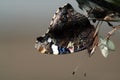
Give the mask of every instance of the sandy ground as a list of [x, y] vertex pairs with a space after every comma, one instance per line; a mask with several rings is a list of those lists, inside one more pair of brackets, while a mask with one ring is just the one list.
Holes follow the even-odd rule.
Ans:
[[[56, 7], [52, 9], [50, 14], [45, 12], [49, 10], [46, 7], [44, 11], [39, 13], [42, 13], [38, 15], [35, 15], [37, 13], [37, 9], [35, 13], [35, 10], [34, 12], [34, 16], [31, 15], [33, 14], [27, 15], [27, 10], [26, 12], [16, 13], [15, 16], [11, 13], [1, 14], [0, 15], [2, 15], [2, 19], [0, 19], [0, 80], [120, 80], [120, 62], [119, 64], [120, 56], [120, 45], [119, 40], [120, 42], [120, 37], [119, 32], [116, 32], [112, 38], [111, 38], [114, 42], [116, 46], [116, 51], [110, 53], [114, 53], [108, 56], [108, 58], [104, 58], [100, 52], [99, 47], [97, 50], [95, 54], [90, 58], [88, 57], [87, 52], [88, 51], [83, 51], [78, 53], [67, 55], [56, 56], [50, 55], [44, 55], [39, 53], [34, 47], [35, 38], [40, 35], [44, 34], [49, 24], [50, 20], [55, 10], [56, 10], [58, 5], [55, 5]], [[101, 30], [101, 34], [103, 34], [107, 32], [106, 22], [103, 26], [104, 26]], [[75, 75], [71, 75], [76, 66], [80, 66], [77, 70]], [[1, 9], [5, 12], [4, 10], [9, 11], [6, 9], [10, 8], [8, 7], [4, 9]], [[63, 4], [64, 3], [60, 3], [59, 5]], [[23, 10], [21, 9], [17, 10], [20, 12], [19, 10]], [[44, 17], [46, 15], [47, 15], [47, 17]], [[43, 14], [44, 13], [44, 16], [42, 16]], [[39, 9], [42, 10], [42, 8]], [[86, 75], [86, 76], [83, 75], [87, 74]]]

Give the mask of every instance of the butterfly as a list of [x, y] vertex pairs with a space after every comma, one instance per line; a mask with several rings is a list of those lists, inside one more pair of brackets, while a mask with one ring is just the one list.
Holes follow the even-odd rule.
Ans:
[[95, 28], [94, 27], [90, 22], [87, 17], [86, 17], [82, 14], [78, 13], [80, 12], [75, 11], [71, 4], [68, 3], [64, 5], [65, 6], [59, 7], [59, 8], [55, 13], [51, 20], [50, 25], [48, 28], [48, 29], [45, 34], [41, 36], [36, 38], [35, 48], [41, 53], [46, 54], [51, 54], [58, 55], [65, 54], [69, 54], [81, 51], [87, 49], [89, 53], [92, 49], [95, 38], [94, 36], [93, 36], [95, 32]]

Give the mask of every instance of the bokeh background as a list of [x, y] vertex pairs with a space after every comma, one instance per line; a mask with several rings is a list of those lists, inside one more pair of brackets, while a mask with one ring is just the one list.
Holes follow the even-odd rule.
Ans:
[[[38, 36], [42, 35], [46, 32], [52, 17], [55, 12], [58, 8], [66, 3], [71, 3], [76, 10], [80, 12], [80, 11], [77, 4], [75, 0], [0, 0], [0, 80], [120, 80], [120, 41], [120, 37], [119, 32], [115, 32], [111, 39], [115, 43], [116, 47], [116, 51], [110, 53], [112, 54], [107, 57], [109, 58], [104, 58], [100, 52], [99, 47], [96, 52], [93, 56], [89, 58], [87, 54], [87, 51], [83, 51], [78, 53], [67, 55], [56, 56], [52, 55], [44, 55], [39, 53], [34, 47], [35, 40]], [[104, 23], [100, 31], [101, 35], [103, 35], [107, 33], [107, 32], [112, 29], [110, 28]], [[75, 75], [71, 75], [76, 66], [80, 66], [77, 70]], [[114, 24], [117, 25], [118, 23]]]

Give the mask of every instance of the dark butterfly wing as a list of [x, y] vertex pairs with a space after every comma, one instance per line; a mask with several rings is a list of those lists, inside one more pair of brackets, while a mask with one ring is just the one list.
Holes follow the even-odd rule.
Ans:
[[75, 11], [71, 5], [69, 4], [67, 4], [62, 7], [60, 7], [54, 15], [50, 24], [50, 26], [44, 36], [38, 37], [37, 40], [36, 48], [42, 53], [53, 54], [64, 54], [76, 52], [81, 51], [85, 49], [88, 49], [93, 42], [93, 35], [95, 31], [95, 30], [94, 26], [90, 24], [89, 20], [83, 15]]

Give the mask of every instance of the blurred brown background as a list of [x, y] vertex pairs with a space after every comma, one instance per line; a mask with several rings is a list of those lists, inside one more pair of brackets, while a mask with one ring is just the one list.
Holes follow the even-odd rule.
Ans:
[[[0, 0], [0, 80], [120, 80], [120, 51], [119, 46], [120, 48], [120, 42], [119, 44], [120, 39], [119, 32], [116, 32], [112, 38], [111, 38], [114, 42], [116, 45], [116, 51], [114, 52], [105, 59], [100, 52], [98, 48], [96, 53], [90, 58], [88, 57], [87, 52], [88, 51], [83, 51], [75, 54], [59, 56], [47, 55], [42, 55], [34, 48], [35, 38], [45, 33], [48, 27], [52, 17], [55, 12], [58, 8], [60, 6], [61, 6], [66, 3], [71, 3], [76, 10], [80, 12], [80, 11], [77, 4], [74, 0]], [[100, 31], [101, 34], [106, 34], [111, 28], [107, 27], [105, 22], [103, 26]], [[80, 66], [73, 77], [72, 72], [76, 66]], [[84, 77], [85, 72], [86, 73], [86, 77]]]

